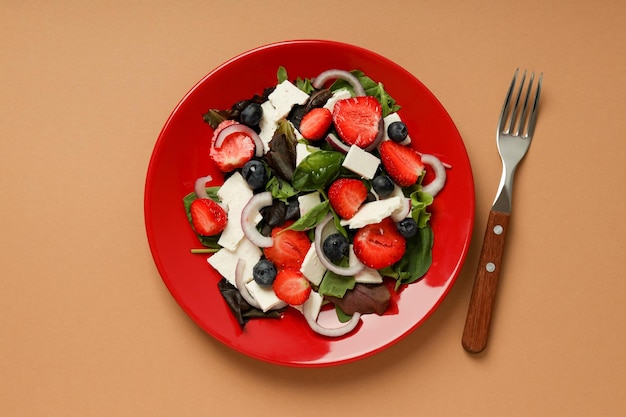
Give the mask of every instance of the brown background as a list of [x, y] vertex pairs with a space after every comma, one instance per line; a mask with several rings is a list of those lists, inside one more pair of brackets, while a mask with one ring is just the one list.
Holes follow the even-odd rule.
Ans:
[[[331, 413], [344, 416], [591, 416], [625, 416], [626, 279], [623, 272], [626, 229], [624, 179], [626, 92], [626, 1], [417, 1], [379, 2], [363, 0], [301, 2], [255, 1], [109, 1], [105, 2], [5, 0], [0, 4], [0, 414], [7, 416], [310, 416]], [[273, 41], [305, 38], [330, 39], [356, 44], [395, 60], [424, 82], [448, 109], [464, 139], [476, 178], [476, 227], [466, 265], [446, 300], [428, 321], [400, 343], [371, 358], [337, 368], [293, 369], [261, 363], [230, 350], [201, 331], [179, 308], [160, 279], [149, 252], [143, 221], [143, 189], [149, 158], [161, 127], [180, 98], [211, 69], [242, 51]], [[536, 135], [531, 151], [518, 171], [511, 225], [490, 344], [484, 355], [470, 356], [462, 350], [460, 340], [487, 213], [495, 194], [501, 167], [495, 148], [495, 124], [507, 85], [516, 66], [544, 71], [544, 90]]]

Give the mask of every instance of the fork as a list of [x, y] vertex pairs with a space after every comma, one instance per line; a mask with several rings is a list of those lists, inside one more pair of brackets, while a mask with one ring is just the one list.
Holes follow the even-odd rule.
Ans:
[[[536, 87], [533, 92], [534, 72], [530, 73], [530, 79], [524, 95], [524, 89], [527, 71], [523, 72], [516, 95], [514, 95], [519, 69], [517, 69], [507, 93], [497, 126], [497, 145], [502, 163], [502, 174], [497, 194], [488, 216], [487, 224], [462, 338], [462, 344], [465, 350], [472, 353], [482, 352], [486, 348], [498, 280], [500, 273], [506, 235], [511, 211], [512, 189], [515, 171], [519, 163], [527, 153], [534, 133], [543, 74], [539, 75]], [[523, 95], [523, 101], [519, 102]]]

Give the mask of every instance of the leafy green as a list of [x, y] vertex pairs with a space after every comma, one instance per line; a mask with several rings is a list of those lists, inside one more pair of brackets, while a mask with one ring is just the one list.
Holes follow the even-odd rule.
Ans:
[[266, 190], [271, 192], [273, 198], [286, 202], [289, 198], [294, 196], [298, 194], [298, 190], [292, 187], [290, 183], [276, 176], [272, 176], [268, 181], [265, 188]]
[[353, 289], [356, 283], [354, 277], [347, 277], [336, 274], [331, 271], [327, 271], [324, 276], [320, 284], [318, 291], [320, 295], [337, 297], [338, 298], [342, 298], [349, 289]]
[[277, 83], [279, 84], [287, 80], [288, 80], [288, 75], [285, 67], [281, 66], [280, 65], [277, 71]]
[[[298, 77], [294, 83], [299, 89], [308, 94], [311, 94], [315, 89], [312, 84], [311, 80], [307, 78], [303, 79]], [[278, 84], [288, 80], [288, 74], [286, 68], [282, 66], [280, 66], [277, 71], [277, 78]]]
[[[217, 242], [219, 238], [219, 235], [215, 236], [203, 236], [196, 234], [201, 244], [206, 247], [214, 251], [220, 250], [221, 246]], [[192, 220], [190, 210], [191, 203], [198, 198], [194, 191], [183, 197], [183, 203], [187, 218], [193, 230]], [[210, 187], [207, 187], [206, 190], [209, 197], [213, 200], [219, 202], [219, 198], [217, 194], [220, 187], [218, 186], [214, 186]], [[203, 253], [204, 251], [197, 253]]]
[[396, 264], [378, 271], [383, 275], [396, 279], [396, 288], [403, 284], [410, 284], [420, 279], [428, 270], [432, 263], [432, 248], [434, 240], [434, 236], [433, 231], [429, 224], [424, 227], [417, 230], [419, 232], [411, 238], [407, 239], [406, 251], [403, 257]]
[[[401, 108], [393, 97], [387, 93], [382, 83], [374, 81], [359, 70], [350, 71], [359, 81], [362, 85], [366, 93], [366, 95], [373, 96], [381, 103], [383, 117], [385, 117], [389, 114], [396, 112]], [[354, 94], [354, 90], [348, 82], [344, 80], [336, 80], [331, 86], [331, 90], [334, 91], [341, 88], [346, 88]]]
[[418, 190], [413, 191], [410, 195], [412, 206], [412, 212], [411, 216], [416, 222], [419, 228], [424, 228], [430, 220], [431, 214], [427, 211], [427, 207], [433, 203], [434, 199], [429, 193], [421, 192], [421, 185]]
[[284, 230], [306, 231], [314, 228], [323, 220], [330, 209], [329, 201], [325, 201], [318, 204], [312, 208], [287, 228]]
[[335, 179], [339, 174], [344, 157], [342, 153], [335, 151], [329, 151], [321, 150], [306, 156], [295, 169], [292, 179], [292, 183], [295, 189], [302, 191], [315, 191], [323, 188]]

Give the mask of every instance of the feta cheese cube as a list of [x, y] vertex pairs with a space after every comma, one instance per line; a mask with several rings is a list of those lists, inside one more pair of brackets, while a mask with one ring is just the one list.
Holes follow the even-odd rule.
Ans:
[[262, 310], [265, 312], [284, 303], [281, 299], [277, 297], [271, 286], [262, 286], [257, 283], [254, 279], [251, 279], [245, 283], [246, 288], [250, 294], [258, 303]]
[[[383, 117], [384, 127], [384, 134], [383, 141], [386, 140], [390, 140], [390, 139], [387, 133], [388, 126], [392, 123], [398, 121], [402, 121], [398, 113], [394, 112], [395, 113], [391, 113], [384, 118]], [[399, 142], [403, 145], [407, 145], [411, 143], [411, 139], [409, 135], [407, 135], [407, 137], [401, 142]]]
[[298, 200], [300, 215], [303, 216], [310, 210], [317, 205], [321, 203], [321, 197], [319, 192], [315, 191], [310, 193], [298, 196]]
[[263, 115], [259, 124], [260, 129], [259, 136], [264, 146], [264, 151], [266, 154], [269, 149], [269, 143], [272, 139], [275, 132], [278, 126], [278, 122], [281, 118], [274, 107], [269, 100], [261, 104], [261, 108], [263, 109]]
[[311, 317], [318, 318], [323, 302], [323, 296], [316, 292], [311, 290], [309, 297], [302, 306], [302, 310], [303, 314], [306, 311]]
[[378, 200], [363, 204], [354, 216], [350, 219], [341, 220], [340, 224], [353, 229], [364, 227], [365, 225], [378, 223], [403, 206], [404, 202], [403, 198], [399, 197], [391, 197], [383, 200]]
[[232, 285], [236, 286], [235, 277], [235, 272], [237, 263], [241, 258], [245, 263], [243, 271], [244, 277], [252, 277], [254, 265], [259, 261], [262, 253], [261, 249], [255, 245], [246, 238], [241, 240], [235, 251], [224, 248], [221, 249], [208, 258], [207, 261], [217, 272], [229, 281]]
[[[217, 193], [222, 203], [226, 205], [228, 210], [228, 222], [218, 241], [219, 245], [232, 251], [236, 250], [237, 246], [244, 236], [244, 233], [241, 227], [241, 213], [244, 207], [253, 195], [252, 191], [243, 177], [239, 172], [237, 172], [227, 179]], [[259, 222], [261, 218], [260, 213], [255, 220]]]
[[342, 99], [346, 99], [351, 97], [351, 93], [347, 89], [343, 88], [337, 90], [333, 92], [333, 94], [327, 101], [323, 107], [326, 108], [332, 112], [335, 104], [338, 101]]
[[301, 266], [300, 271], [312, 284], [319, 286], [326, 271], [326, 268], [322, 264], [318, 256], [314, 245], [312, 244], [307, 253], [303, 261]]
[[299, 105], [303, 104], [308, 100], [309, 96], [289, 81], [285, 80], [276, 86], [273, 92], [268, 97], [269, 101], [273, 106], [280, 119], [285, 118], [289, 113], [294, 105], [298, 104]]
[[342, 165], [344, 167], [358, 174], [367, 179], [372, 179], [375, 175], [380, 163], [380, 159], [356, 145], [352, 145], [347, 153]]

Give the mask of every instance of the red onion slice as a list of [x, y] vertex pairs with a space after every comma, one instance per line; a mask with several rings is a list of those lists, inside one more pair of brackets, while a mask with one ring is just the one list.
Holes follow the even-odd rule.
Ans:
[[329, 260], [324, 253], [322, 248], [323, 242], [323, 231], [325, 227], [333, 217], [333, 216], [330, 212], [317, 226], [315, 230], [315, 235], [314, 246], [319, 259], [323, 266], [330, 271], [342, 276], [352, 276], [364, 269], [365, 265], [358, 260], [355, 259], [355, 263], [347, 267], [343, 267], [336, 265]]
[[421, 156], [422, 162], [432, 167], [434, 171], [435, 177], [429, 184], [422, 186], [422, 191], [431, 194], [434, 198], [444, 186], [446, 181], [446, 169], [442, 162], [436, 156], [429, 154], [422, 154]]
[[350, 147], [346, 144], [334, 134], [330, 133], [331, 134], [328, 134], [326, 138], [326, 142], [330, 144], [336, 150], [345, 154], [349, 151]]
[[261, 308], [257, 301], [253, 298], [247, 289], [243, 280], [243, 271], [245, 267], [245, 261], [239, 259], [236, 265], [235, 274], [235, 283], [237, 288], [245, 301], [253, 307], [258, 309], [262, 309]]
[[303, 313], [306, 320], [308, 324], [313, 331], [321, 335], [329, 337], [337, 337], [342, 336], [350, 332], [355, 329], [359, 322], [361, 314], [357, 312], [353, 314], [352, 318], [341, 326], [334, 328], [328, 328], [321, 325], [317, 322], [317, 317], [314, 317], [309, 309], [304, 309]]
[[348, 82], [352, 87], [356, 96], [365, 96], [366, 94], [364, 89], [357, 77], [348, 71], [337, 69], [330, 69], [321, 73], [315, 78], [313, 82], [313, 86], [317, 89], [321, 88], [328, 80], [335, 79], [341, 79]]
[[208, 176], [198, 178], [195, 182], [194, 187], [194, 191], [197, 197], [200, 198], [204, 198], [209, 199], [210, 197], [208, 195], [206, 191], [206, 183], [212, 181], [212, 177], [210, 175], [206, 175]]
[[369, 152], [370, 152], [378, 147], [379, 144], [381, 143], [385, 136], [384, 127], [384, 121], [381, 117], [381, 119], [379, 122], [379, 128], [378, 133], [374, 141], [364, 149]]
[[273, 245], [273, 239], [263, 235], [257, 230], [255, 220], [256, 214], [264, 207], [272, 205], [272, 194], [268, 190], [267, 191], [253, 195], [253, 196], [244, 207], [241, 214], [241, 226], [245, 236], [255, 245], [261, 248], [269, 247]]
[[412, 206], [411, 199], [402, 197], [404, 198], [404, 203], [401, 209], [394, 211], [391, 215], [392, 220], [397, 223], [409, 216], [411, 209]]
[[213, 146], [218, 149], [221, 147], [225, 139], [230, 135], [234, 133], [242, 133], [250, 137], [254, 141], [255, 145], [255, 156], [259, 157], [263, 156], [264, 152], [264, 147], [261, 139], [257, 133], [249, 127], [245, 125], [240, 123], [236, 123], [228, 126], [221, 130], [218, 135], [215, 141]]

